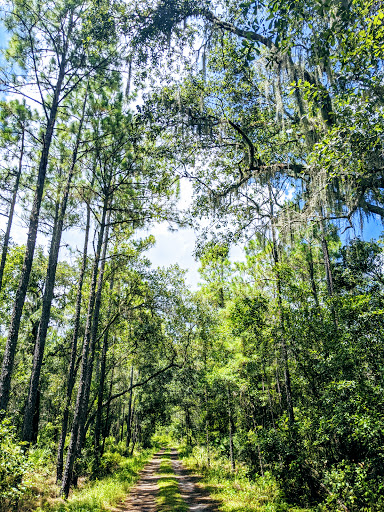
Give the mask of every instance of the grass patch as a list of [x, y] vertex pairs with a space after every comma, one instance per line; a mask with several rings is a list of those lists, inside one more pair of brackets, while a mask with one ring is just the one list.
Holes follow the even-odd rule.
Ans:
[[171, 461], [169, 457], [169, 451], [167, 451], [162, 455], [162, 459], [158, 473], [159, 478], [158, 481], [159, 492], [156, 498], [157, 508], [157, 512], [188, 512], [189, 509], [181, 497], [178, 484], [174, 474]]
[[223, 512], [310, 512], [310, 509], [306, 509], [289, 506], [285, 501], [275, 479], [268, 474], [253, 481], [246, 477], [245, 469], [239, 465], [235, 472], [231, 472], [230, 465], [228, 461], [219, 457], [213, 457], [211, 452], [210, 468], [207, 464], [207, 457], [204, 449], [195, 447], [191, 455], [183, 454], [182, 449], [180, 453], [183, 463], [186, 467], [202, 476], [201, 483], [215, 501], [219, 503], [219, 510]]
[[98, 480], [85, 482], [78, 489], [74, 489], [66, 501], [58, 497], [59, 489], [56, 485], [56, 492], [54, 496], [43, 493], [39, 499], [40, 504], [35, 502], [33, 508], [27, 505], [20, 510], [26, 511], [33, 510], [36, 512], [100, 512], [110, 510], [110, 507], [120, 502], [124, 499], [138, 479], [139, 473], [149, 460], [153, 454], [153, 450], [145, 450], [136, 456], [129, 458], [123, 458], [114, 474]]

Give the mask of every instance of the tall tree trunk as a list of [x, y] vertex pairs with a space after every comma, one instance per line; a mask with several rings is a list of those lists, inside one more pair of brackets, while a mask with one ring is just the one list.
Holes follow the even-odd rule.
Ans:
[[79, 429], [85, 416], [88, 403], [84, 404], [86, 393], [86, 386], [89, 369], [89, 358], [92, 347], [91, 344], [92, 323], [96, 296], [96, 292], [99, 270], [99, 265], [104, 236], [108, 203], [108, 198], [105, 198], [103, 208], [92, 274], [90, 286], [90, 291], [82, 355], [80, 379], [77, 396], [71, 433], [71, 437], [69, 445], [61, 489], [61, 493], [66, 497], [68, 496], [76, 453]]
[[325, 229], [322, 221], [320, 222], [321, 234], [321, 240], [324, 264], [326, 276], [327, 286], [328, 293], [331, 298], [334, 292], [333, 287], [333, 279], [331, 267], [328, 247], [328, 243], [326, 239]]
[[39, 428], [40, 412], [40, 401], [41, 395], [40, 390], [38, 390], [37, 395], [35, 409], [33, 414], [32, 429], [31, 442], [36, 445], [37, 441]]
[[273, 410], [272, 399], [269, 385], [266, 373], [265, 366], [265, 362], [264, 357], [262, 362], [263, 376], [263, 382], [265, 381], [267, 388], [268, 399], [270, 415], [271, 417], [271, 421], [273, 429], [275, 429], [274, 413]]
[[103, 283], [105, 266], [107, 250], [109, 238], [109, 230], [110, 212], [108, 212], [106, 222], [103, 245], [103, 249], [100, 266], [93, 316], [91, 327], [90, 354], [85, 383], [85, 388], [83, 404], [83, 414], [78, 429], [76, 452], [77, 457], [79, 457], [83, 446], [86, 434], [86, 424], [92, 377], [94, 364], [97, 340], [97, 336], [102, 296]]
[[80, 326], [81, 307], [82, 297], [82, 291], [87, 262], [87, 255], [89, 238], [90, 222], [90, 215], [91, 213], [89, 204], [87, 204], [87, 216], [85, 232], [83, 255], [81, 268], [79, 277], [76, 301], [76, 305], [74, 323], [74, 330], [72, 340], [70, 361], [67, 380], [66, 393], [66, 399], [62, 422], [61, 434], [58, 448], [56, 470], [56, 478], [57, 482], [61, 481], [63, 470], [63, 458], [65, 441], [67, 433], [70, 406], [72, 397], [72, 392], [74, 387], [76, 375], [76, 363], [78, 339]]
[[307, 256], [308, 269], [311, 286], [313, 296], [317, 307], [319, 306], [318, 296], [317, 285], [316, 287], [315, 276], [313, 259], [312, 246], [310, 242], [309, 245]]
[[123, 405], [121, 417], [121, 429], [119, 442], [123, 443], [124, 435], [125, 415], [125, 402]]
[[138, 435], [138, 419], [137, 414], [134, 407], [132, 417], [135, 421], [135, 426], [133, 431], [132, 440], [132, 446], [129, 454], [132, 458]]
[[109, 423], [110, 411], [110, 407], [111, 401], [110, 399], [112, 395], [113, 385], [114, 371], [114, 367], [112, 367], [111, 378], [109, 390], [109, 397], [106, 414], [105, 425], [103, 433], [102, 454], [104, 451], [105, 445], [105, 441], [109, 434], [109, 430], [110, 426]]
[[230, 456], [231, 468], [233, 472], [235, 469], [234, 453], [233, 440], [233, 422], [231, 405], [229, 383], [227, 386], [228, 412], [228, 424], [229, 438]]
[[[103, 403], [105, 382], [106, 370], [106, 363], [107, 355], [109, 344], [109, 328], [107, 328], [105, 332], [100, 365], [100, 376], [98, 386], [98, 392], [97, 409], [95, 426], [94, 437], [94, 442], [95, 464], [97, 468], [101, 454], [100, 447], [101, 424], [102, 418], [102, 407]], [[112, 301], [110, 300], [108, 307], [108, 311], [107, 320], [109, 320], [112, 308]], [[114, 284], [113, 275], [112, 275], [109, 289], [111, 295]]]
[[192, 445], [191, 432], [192, 428], [191, 423], [190, 410], [187, 404], [185, 411], [185, 415], [186, 431], [187, 442], [187, 446], [191, 446]]
[[131, 433], [132, 427], [131, 429], [132, 421], [132, 407], [133, 387], [132, 389], [133, 383], [133, 379], [134, 367], [132, 364], [131, 368], [130, 381], [130, 391], [128, 407], [127, 422], [127, 429], [126, 444], [126, 448], [128, 451], [131, 438]]
[[7, 256], [11, 229], [12, 225], [15, 206], [18, 192], [21, 175], [22, 171], [22, 165], [24, 153], [25, 130], [23, 126], [21, 142], [20, 154], [18, 166], [18, 171], [16, 177], [8, 216], [8, 220], [6, 230], [4, 237], [1, 259], [0, 264], [0, 289], [1, 291], [5, 265]]
[[20, 281], [16, 294], [5, 350], [4, 354], [0, 379], [0, 411], [6, 411], [9, 400], [11, 381], [20, 325], [21, 317], [27, 291], [32, 265], [36, 241], [40, 210], [43, 193], [48, 162], [48, 157], [53, 135], [54, 128], [59, 104], [61, 90], [65, 74], [66, 62], [66, 54], [64, 53], [60, 66], [58, 78], [52, 100], [47, 126], [44, 137], [43, 146], [39, 166], [36, 186], [30, 218], [26, 248]]
[[54, 291], [57, 266], [63, 228], [72, 181], [75, 171], [80, 140], [85, 112], [87, 97], [87, 93], [84, 100], [82, 115], [77, 134], [71, 164], [61, 202], [58, 218], [53, 230], [50, 249], [43, 299], [42, 309], [37, 340], [34, 351], [32, 372], [30, 380], [29, 392], [25, 410], [22, 437], [23, 441], [30, 443], [32, 439], [32, 424], [34, 411], [35, 409], [45, 346], [50, 318], [50, 314]]

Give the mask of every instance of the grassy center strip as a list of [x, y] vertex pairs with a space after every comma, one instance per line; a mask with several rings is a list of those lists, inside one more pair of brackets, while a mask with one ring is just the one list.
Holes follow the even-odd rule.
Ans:
[[157, 512], [188, 512], [188, 507], [183, 500], [179, 491], [179, 487], [172, 467], [172, 463], [169, 455], [169, 451], [167, 451], [162, 454], [162, 459], [159, 470], [157, 474], [159, 491], [156, 498]]

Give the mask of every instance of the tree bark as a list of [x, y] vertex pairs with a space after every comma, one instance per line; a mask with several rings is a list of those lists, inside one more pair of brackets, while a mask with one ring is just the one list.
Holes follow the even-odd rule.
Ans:
[[125, 415], [125, 404], [123, 404], [123, 407], [121, 417], [121, 429], [120, 438], [119, 440], [122, 444], [124, 437], [124, 433]]
[[[109, 421], [110, 415], [110, 407], [111, 401], [109, 401], [108, 404], [106, 414], [105, 425], [103, 433], [102, 453], [103, 452], [104, 452], [105, 445], [105, 441], [109, 434], [110, 424], [110, 419]], [[113, 366], [112, 371], [110, 384], [109, 391], [109, 397], [111, 397], [113, 388], [114, 367]]]
[[315, 276], [313, 259], [312, 248], [311, 243], [309, 243], [309, 247], [307, 257], [308, 268], [311, 285], [312, 293], [313, 296], [317, 307], [319, 306], [318, 296], [317, 285], [316, 287]]
[[77, 446], [76, 451], [77, 455], [79, 457], [84, 443], [86, 432], [85, 428], [87, 419], [88, 407], [93, 370], [95, 357], [96, 347], [98, 339], [97, 336], [102, 296], [103, 282], [106, 258], [107, 249], [109, 238], [109, 232], [110, 210], [107, 215], [102, 254], [97, 287], [96, 296], [91, 327], [90, 354], [85, 383], [85, 391], [83, 405], [83, 413], [82, 420], [79, 425], [79, 430], [77, 440]]
[[322, 221], [320, 222], [321, 230], [321, 240], [324, 264], [326, 276], [327, 286], [328, 293], [331, 298], [334, 292], [333, 287], [333, 279], [331, 267], [327, 240], [326, 239], [324, 227]]

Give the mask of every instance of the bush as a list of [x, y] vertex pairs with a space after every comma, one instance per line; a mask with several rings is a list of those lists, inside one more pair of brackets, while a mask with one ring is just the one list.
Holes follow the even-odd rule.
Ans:
[[108, 451], [103, 454], [101, 458], [98, 472], [98, 476], [105, 476], [112, 473], [118, 469], [123, 461], [124, 461], [124, 457], [117, 452], [110, 452]]
[[0, 511], [9, 511], [19, 499], [26, 491], [26, 487], [23, 484], [23, 477], [30, 467], [27, 456], [18, 442], [15, 435], [14, 429], [6, 419], [0, 425]]
[[125, 441], [121, 441], [117, 443], [114, 437], [110, 436], [112, 437], [107, 437], [105, 441], [105, 451], [114, 453], [116, 452], [120, 454], [121, 455], [125, 455], [127, 451], [126, 445]]

